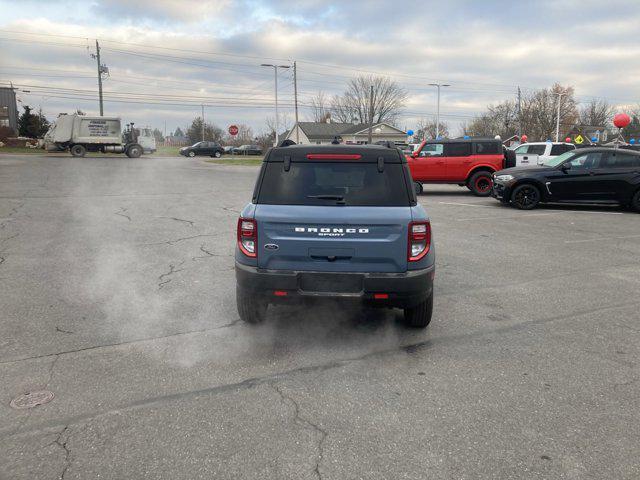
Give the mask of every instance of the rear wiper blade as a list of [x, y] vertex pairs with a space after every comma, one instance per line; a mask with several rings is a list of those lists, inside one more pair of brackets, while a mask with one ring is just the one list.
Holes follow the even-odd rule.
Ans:
[[312, 198], [316, 199], [327, 200], [344, 201], [344, 196], [334, 195], [307, 195], [307, 198]]

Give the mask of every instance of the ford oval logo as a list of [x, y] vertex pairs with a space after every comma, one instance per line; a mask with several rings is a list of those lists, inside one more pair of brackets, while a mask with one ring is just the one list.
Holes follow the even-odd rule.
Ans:
[[270, 250], [276, 250], [280, 247], [276, 244], [265, 244], [264, 247], [265, 249]]

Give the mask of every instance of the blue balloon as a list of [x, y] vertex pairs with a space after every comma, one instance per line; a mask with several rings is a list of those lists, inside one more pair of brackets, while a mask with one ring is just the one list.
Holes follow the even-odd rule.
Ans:
[[464, 135], [464, 137], [462, 138], [466, 139], [470, 139], [470, 136], [468, 135]]
[[441, 140], [442, 138], [439, 134], [436, 138], [436, 140]]
[[630, 144], [633, 144], [637, 141], [635, 139], [630, 139]]
[[547, 139], [546, 141], [547, 143], [551, 143], [553, 141], [551, 139]]
[[413, 130], [409, 130], [406, 132], [408, 136], [412, 136], [414, 133], [414, 131]]
[[597, 143], [597, 137], [593, 137], [592, 136], [591, 141], [595, 143], [596, 141]]

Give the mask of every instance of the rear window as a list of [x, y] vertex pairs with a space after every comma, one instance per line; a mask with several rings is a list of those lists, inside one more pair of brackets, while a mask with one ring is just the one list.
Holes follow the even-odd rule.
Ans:
[[550, 154], [551, 156], [555, 156], [560, 155], [566, 152], [574, 149], [573, 145], [557, 144], [552, 146]]
[[284, 164], [280, 162], [267, 162], [264, 168], [264, 173], [257, 200], [258, 204], [328, 206], [337, 205], [360, 206], [410, 206], [410, 200], [405, 181], [402, 164], [385, 163], [383, 172], [379, 172], [375, 163], [315, 162], [291, 162], [289, 171], [284, 171]]
[[544, 155], [546, 149], [546, 145], [529, 145], [528, 151], [527, 152], [528, 154], [537, 155]]

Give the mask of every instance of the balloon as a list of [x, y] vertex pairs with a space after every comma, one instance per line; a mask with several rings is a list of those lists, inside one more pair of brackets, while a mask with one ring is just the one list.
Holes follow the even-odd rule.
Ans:
[[439, 134], [436, 138], [436, 140], [441, 140], [442, 138]]
[[633, 139], [630, 139], [629, 143], [631, 144], [635, 144], [636, 140], [632, 138]]
[[565, 140], [566, 143], [571, 143], [571, 139], [570, 137], [566, 137]]
[[631, 121], [631, 119], [628, 114], [622, 113], [620, 113], [615, 115], [613, 121], [614, 125], [618, 128], [623, 128], [627, 126], [628, 126]]
[[552, 140], [551, 139], [547, 139], [546, 142], [548, 143], [552, 143]]
[[409, 130], [406, 132], [408, 136], [412, 136], [414, 135], [414, 131], [413, 130]]
[[464, 135], [464, 137], [462, 137], [466, 140], [470, 139], [470, 136], [468, 135]]
[[496, 135], [494, 138], [497, 140], [501, 140], [501, 136], [500, 135]]
[[592, 136], [591, 141], [595, 143], [596, 141], [597, 143], [597, 137], [593, 137]]
[[521, 141], [522, 143], [526, 143], [528, 139], [528, 136], [525, 134], [524, 133], [521, 137]]

